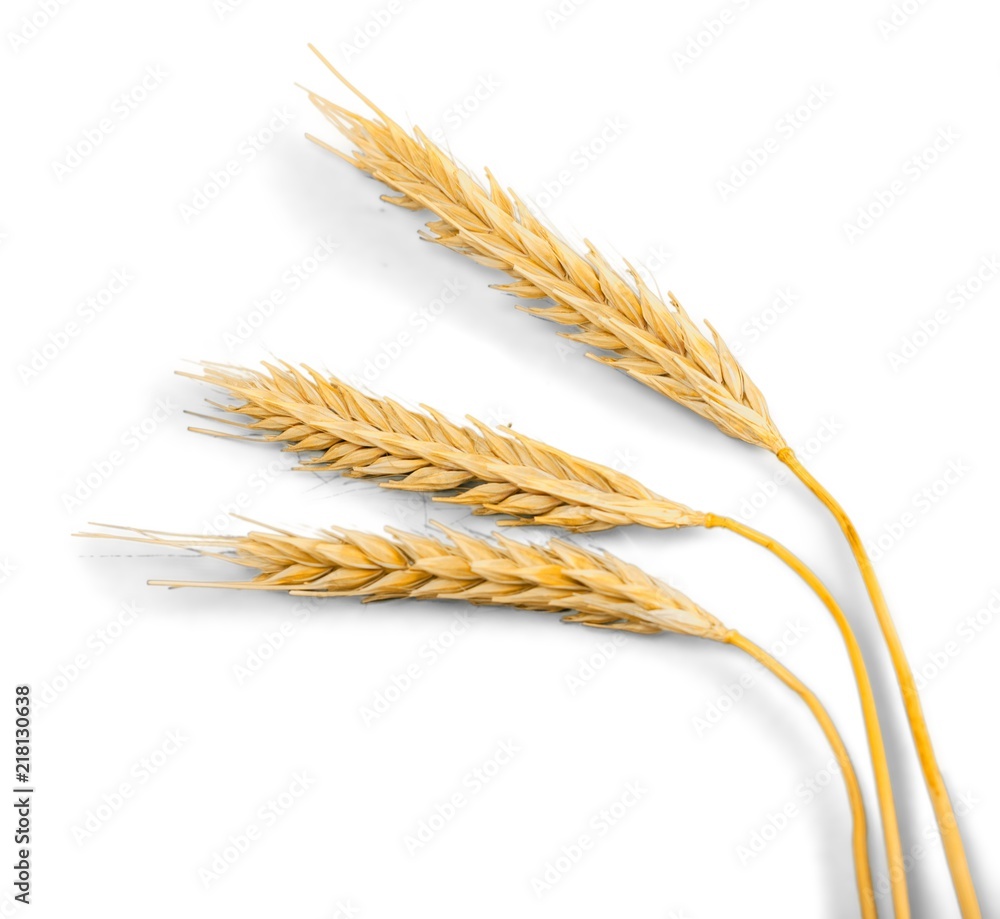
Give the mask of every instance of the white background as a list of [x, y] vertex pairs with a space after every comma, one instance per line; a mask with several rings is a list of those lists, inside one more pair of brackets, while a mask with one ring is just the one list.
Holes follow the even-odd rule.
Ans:
[[[185, 531], [240, 530], [227, 507], [276, 524], [422, 527], [461, 516], [363, 483], [292, 473], [282, 453], [186, 432], [205, 389], [171, 374], [187, 360], [257, 361], [271, 354], [345, 375], [368, 373], [373, 391], [501, 422], [628, 473], [692, 507], [738, 515], [796, 547], [837, 589], [868, 650], [889, 734], [906, 847], [925, 846], [909, 875], [916, 916], [957, 915], [940, 849], [925, 842], [933, 822], [872, 614], [835, 525], [798, 484], [774, 484], [779, 464], [595, 362], [486, 286], [503, 278], [417, 239], [422, 217], [381, 204], [377, 185], [302, 138], [305, 130], [338, 140], [292, 82], [357, 106], [305, 47], [312, 40], [377, 103], [404, 123], [442, 129], [457, 158], [534, 198], [567, 235], [637, 261], [741, 351], [785, 435], [854, 514], [866, 540], [890, 547], [877, 564], [912, 663], [930, 676], [922, 699], [953, 797], [974, 801], [961, 821], [986, 914], [998, 906], [996, 660], [1000, 627], [987, 609], [976, 632], [962, 624], [999, 595], [996, 396], [997, 280], [955, 310], [956, 290], [998, 252], [997, 7], [982, 0], [909, 6], [909, 15], [883, 3], [703, 2], [467, 5], [456, 0], [271, 4], [190, 2], [156, 12], [125, 2], [68, 3], [50, 17], [22, 0], [4, 9], [2, 223], [4, 423], [2, 693], [25, 681], [52, 702], [35, 716], [34, 904], [22, 915], [346, 917], [531, 916], [700, 918], [856, 915], [846, 800], [823, 739], [796, 698], [763, 678], [713, 726], [698, 727], [749, 666], [733, 649], [665, 636], [607, 647], [609, 636], [534, 614], [482, 610], [436, 660], [427, 642], [451, 640], [469, 610], [441, 603], [371, 607], [333, 600], [304, 611], [286, 596], [153, 589], [146, 577], [214, 577], [222, 565], [69, 536], [92, 520]], [[880, 839], [860, 716], [840, 638], [820, 604], [781, 565], [725, 533], [626, 531], [584, 540], [647, 566], [768, 648], [788, 637], [782, 658], [817, 689], [842, 727], [869, 794], [872, 846], [881, 872]], [[595, 847], [542, 897], [531, 883], [584, 832]], [[468, 804], [415, 855], [404, 843], [456, 791]], [[261, 837], [207, 887], [201, 871], [252, 823]], [[421, 674], [382, 717], [366, 725], [362, 712], [412, 664]], [[293, 292], [281, 280], [326, 238], [336, 253]], [[507, 741], [519, 751], [478, 794], [466, 779]], [[91, 322], [77, 309], [119, 271], [132, 280]], [[304, 772], [310, 787], [272, 826], [259, 812]], [[604, 836], [598, 816], [631, 782], [646, 792]], [[895, 368], [890, 356], [941, 308], [949, 321]], [[231, 159], [240, 173], [194, 217], [183, 211]], [[755, 858], [739, 854], [786, 803], [797, 812]], [[235, 670], [284, 625], [284, 645], [242, 684]], [[243, 342], [232, 339], [275, 287], [287, 301]], [[66, 500], [113, 449], [124, 459], [83, 501]], [[86, 839], [78, 832], [124, 781], [134, 793]], [[904, 192], [861, 234], [847, 231], [894, 181]], [[250, 158], [248, 138], [264, 139], [276, 108], [288, 123]], [[574, 692], [568, 681], [594, 655], [601, 672]], [[77, 335], [24, 367], [75, 320]], [[379, 356], [405, 330], [414, 334], [393, 361]], [[87, 156], [86, 138], [104, 118], [112, 127]], [[433, 302], [450, 283], [463, 292], [441, 311]], [[766, 163], [744, 165], [771, 138]], [[491, 521], [461, 519], [461, 525], [489, 533]], [[155, 415], [140, 443], [128, 431]], [[828, 782], [807, 802], [803, 782]], [[914, 525], [887, 535], [908, 511]], [[0, 725], [13, 731], [12, 698]]]

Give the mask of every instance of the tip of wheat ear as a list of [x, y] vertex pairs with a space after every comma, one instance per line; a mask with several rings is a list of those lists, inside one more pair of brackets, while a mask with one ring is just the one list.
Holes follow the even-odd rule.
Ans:
[[596, 627], [643, 633], [666, 631], [716, 639], [727, 632], [719, 621], [680, 592], [630, 564], [607, 554], [596, 554], [559, 539], [543, 545], [525, 545], [498, 535], [489, 541], [436, 524], [444, 539], [391, 530], [384, 536], [335, 527], [308, 536], [270, 527], [235, 536], [196, 536], [127, 527], [112, 527], [112, 531], [75, 534], [187, 549], [256, 571], [251, 581], [155, 581], [167, 587], [196, 586], [278, 591], [310, 596], [355, 596], [369, 601], [407, 598], [459, 600], [472, 603], [562, 613], [564, 621]]
[[181, 373], [221, 388], [237, 401], [232, 404], [209, 402], [225, 416], [217, 419], [235, 430], [221, 436], [277, 442], [291, 452], [319, 454], [305, 459], [300, 469], [337, 471], [352, 477], [378, 478], [385, 487], [432, 493], [438, 501], [468, 506], [474, 514], [506, 515], [513, 518], [502, 523], [549, 525], [580, 532], [631, 524], [665, 528], [701, 525], [705, 515], [657, 495], [619, 471], [572, 456], [508, 428], [496, 429], [470, 418], [472, 427], [455, 424], [433, 408], [412, 411], [391, 400], [368, 395], [333, 377], [327, 377], [310, 368], [280, 362], [254, 370], [215, 364], [203, 364], [201, 375]]
[[326, 67], [378, 117], [370, 120], [307, 90], [311, 102], [356, 149], [349, 155], [310, 135], [310, 139], [387, 185], [398, 194], [383, 199], [408, 209], [428, 209], [439, 218], [429, 223], [424, 238], [509, 274], [515, 281], [501, 288], [525, 299], [550, 299], [553, 305], [528, 308], [529, 312], [577, 329], [568, 336], [605, 352], [600, 359], [710, 420], [726, 434], [776, 452], [786, 447], [761, 394], [717, 333], [709, 327], [710, 339], [692, 322], [673, 295], [665, 303], [632, 267], [623, 275], [591, 245], [581, 254], [537, 218], [514, 192], [504, 189], [487, 170], [485, 185], [460, 166], [417, 127], [410, 134], [365, 97], [314, 48]]

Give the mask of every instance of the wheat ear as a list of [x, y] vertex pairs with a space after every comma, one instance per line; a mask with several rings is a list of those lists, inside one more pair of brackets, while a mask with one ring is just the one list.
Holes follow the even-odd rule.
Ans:
[[639, 633], [673, 632], [729, 644], [751, 655], [800, 696], [816, 719], [832, 747], [844, 775], [853, 819], [852, 848], [862, 914], [868, 919], [877, 919], [867, 845], [867, 822], [859, 783], [846, 746], [820, 700], [778, 661], [740, 633], [730, 629], [682, 593], [635, 566], [606, 553], [597, 554], [557, 539], [545, 545], [527, 545], [498, 536], [491, 542], [440, 526], [447, 540], [389, 530], [390, 537], [333, 527], [311, 537], [273, 528], [239, 536], [188, 536], [126, 527], [110, 529], [118, 532], [77, 534], [191, 549], [208, 556], [224, 559], [257, 572], [250, 581], [150, 581], [168, 587], [210, 587], [281, 591], [302, 597], [354, 596], [369, 601], [406, 598], [459, 600], [478, 605], [503, 606], [560, 613], [564, 622]]
[[[347, 155], [314, 137], [309, 138], [395, 190], [398, 196], [383, 196], [386, 201], [412, 210], [429, 209], [441, 219], [430, 223], [425, 238], [459, 252], [484, 265], [505, 271], [516, 281], [497, 288], [526, 299], [551, 299], [555, 305], [527, 311], [576, 330], [566, 336], [609, 353], [595, 359], [609, 364], [703, 416], [731, 436], [776, 452], [786, 446], [761, 394], [714, 329], [710, 340], [702, 333], [671, 294], [669, 305], [648, 287], [636, 270], [630, 267], [628, 278], [622, 275], [591, 245], [584, 256], [544, 225], [513, 192], [505, 191], [488, 172], [488, 187], [483, 186], [416, 127], [412, 136], [363, 97], [379, 118], [375, 120], [353, 113], [312, 92], [309, 99], [357, 149]], [[345, 79], [319, 55], [340, 80]]]
[[[710, 325], [711, 341], [702, 334], [671, 294], [665, 304], [631, 267], [627, 278], [619, 273], [591, 245], [583, 256], [536, 218], [518, 195], [503, 189], [489, 172], [485, 187], [415, 127], [412, 136], [364, 97], [313, 48], [329, 69], [370, 107], [377, 117], [370, 120], [310, 92], [309, 99], [357, 149], [349, 155], [308, 134], [309, 139], [386, 184], [399, 194], [382, 199], [409, 209], [432, 211], [439, 219], [428, 224], [426, 238], [510, 274], [516, 282], [498, 287], [525, 299], [550, 299], [554, 305], [527, 310], [561, 324], [578, 328], [567, 336], [609, 353], [605, 356], [587, 355], [619, 369], [711, 421], [724, 433], [774, 452], [833, 513], [851, 546], [891, 657], [963, 917], [979, 919], [981, 913], [957, 820], [935, 755], [917, 691], [916, 682], [879, 583], [854, 526], [835, 500], [802, 466], [772, 420], [763, 396]], [[903, 879], [895, 881], [901, 894]]]
[[135, 535], [95, 534], [191, 549], [258, 571], [253, 580], [214, 582], [155, 582], [171, 586], [205, 586], [288, 591], [297, 595], [362, 597], [369, 601], [405, 598], [444, 599], [564, 613], [567, 621], [598, 627], [645, 633], [669, 631], [718, 640], [727, 632], [722, 624], [680, 592], [636, 567], [607, 554], [597, 554], [558, 539], [543, 545], [527, 545], [499, 536], [492, 542], [441, 526], [446, 540], [388, 529], [388, 537], [342, 528], [324, 529], [312, 537], [275, 529], [257, 530], [245, 536], [181, 536], [153, 531], [122, 528]]
[[660, 528], [695, 526], [724, 528], [768, 550], [799, 575], [822, 600], [842, 634], [858, 690], [875, 779], [896, 915], [901, 919], [909, 916], [904, 859], [887, 755], [872, 687], [858, 640], [843, 610], [818, 576], [779, 542], [729, 517], [699, 512], [659, 496], [625, 474], [572, 455], [508, 429], [496, 430], [476, 421], [476, 429], [458, 426], [430, 407], [421, 413], [361, 392], [336, 378], [326, 377], [307, 367], [266, 363], [258, 370], [205, 363], [202, 375], [183, 374], [225, 390], [236, 402], [209, 402], [228, 416], [220, 419], [245, 431], [240, 437], [277, 443], [296, 453], [319, 453], [303, 461], [302, 469], [337, 470], [349, 475], [382, 479], [382, 485], [432, 493], [435, 500], [472, 506], [473, 513], [517, 515], [507, 522], [556, 525], [571, 530], [595, 530], [617, 525], [636, 524]]
[[[301, 469], [339, 471], [351, 477], [379, 478], [385, 488], [438, 493], [437, 500], [469, 506], [474, 514], [498, 514], [513, 518], [502, 522], [558, 526], [579, 533], [635, 523], [661, 529], [704, 524], [705, 517], [679, 503], [662, 498], [616, 470], [574, 457], [510, 429], [496, 430], [471, 418], [474, 427], [456, 425], [436, 410], [412, 411], [391, 400], [370, 396], [333, 377], [326, 377], [307, 367], [264, 363], [262, 371], [209, 363], [202, 365], [202, 375], [181, 374], [220, 387], [238, 401], [228, 405], [209, 403], [229, 414], [249, 417], [249, 421], [226, 420], [244, 431], [243, 437], [280, 443], [291, 452], [319, 454], [304, 459]], [[220, 433], [195, 427], [200, 433]]]

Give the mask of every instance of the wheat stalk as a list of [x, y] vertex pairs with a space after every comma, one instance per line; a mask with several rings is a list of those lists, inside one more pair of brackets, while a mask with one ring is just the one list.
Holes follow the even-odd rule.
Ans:
[[282, 591], [298, 596], [327, 597], [354, 596], [370, 601], [406, 598], [456, 600], [477, 604], [561, 613], [564, 622], [645, 634], [671, 632], [729, 644], [754, 657], [802, 698], [826, 735], [844, 774], [853, 821], [852, 847], [861, 908], [864, 919], [877, 919], [867, 845], [867, 820], [858, 779], [847, 750], [835, 726], [819, 699], [778, 661], [739, 632], [732, 630], [681, 592], [635, 566], [606, 553], [594, 553], [558, 539], [543, 545], [527, 545], [498, 536], [491, 542], [440, 526], [448, 541], [389, 529], [389, 537], [340, 528], [329, 528], [312, 537], [270, 527], [241, 536], [194, 536], [124, 527], [110, 528], [118, 532], [77, 534], [195, 550], [202, 555], [220, 558], [257, 572], [253, 579], [240, 581], [153, 581], [149, 583], [172, 587], [209, 587]]
[[[484, 186], [416, 127], [411, 135], [363, 96], [313, 47], [326, 66], [376, 113], [374, 119], [359, 115], [307, 90], [311, 102], [356, 148], [349, 155], [308, 134], [310, 139], [398, 192], [382, 199], [408, 209], [432, 211], [438, 219], [429, 223], [425, 238], [510, 274], [516, 282], [497, 287], [525, 299], [550, 299], [553, 305], [527, 311], [578, 330], [566, 336], [608, 353], [603, 356], [587, 355], [613, 366], [713, 422], [723, 433], [774, 452], [833, 514], [849, 544], [861, 574], [889, 652], [963, 917], [977, 919], [981, 913], [960, 831], [923, 714], [916, 682], [874, 569], [853, 522], [832, 495], [803, 466], [772, 420], [763, 396], [710, 325], [711, 341], [697, 328], [671, 293], [666, 303], [653, 292], [631, 265], [623, 276], [591, 245], [582, 255], [537, 219], [515, 193], [503, 189], [489, 172]], [[904, 898], [905, 877], [894, 871], [894, 900]]]

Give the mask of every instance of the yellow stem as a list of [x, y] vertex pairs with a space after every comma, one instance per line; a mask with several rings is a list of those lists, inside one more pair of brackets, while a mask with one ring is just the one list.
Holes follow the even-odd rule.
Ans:
[[933, 748], [928, 728], [923, 713], [915, 681], [871, 561], [856, 529], [844, 510], [828, 491], [807, 471], [789, 447], [776, 454], [833, 514], [850, 545], [866, 587], [892, 660], [914, 742], [939, 829], [950, 872], [963, 919], [981, 919], [981, 913], [958, 824]]
[[725, 528], [761, 546], [771, 552], [798, 574], [820, 598], [834, 619], [844, 641], [858, 688], [877, 791], [893, 901], [895, 919], [910, 919], [910, 909], [902, 847], [888, 761], [873, 690], [860, 646], [848, 619], [834, 597], [822, 581], [806, 564], [783, 545], [756, 530], [730, 518], [708, 515], [705, 526]]
[[815, 694], [778, 661], [743, 635], [735, 631], [728, 631], [718, 640], [732, 645], [749, 654], [800, 696], [813, 714], [830, 743], [842, 771], [847, 788], [853, 820], [853, 848], [855, 869], [862, 915], [866, 919], [877, 919], [868, 850], [866, 817], [860, 786], [847, 750], [831, 718]]

